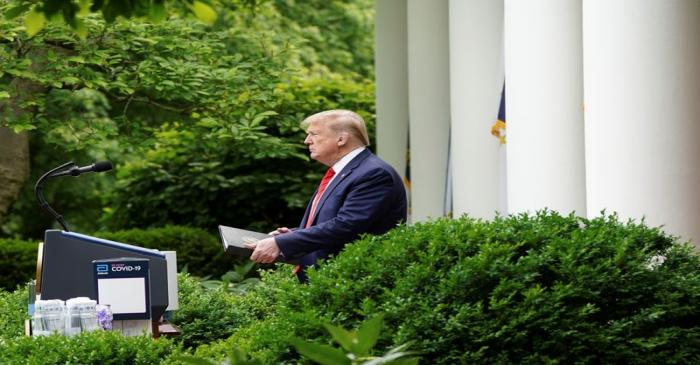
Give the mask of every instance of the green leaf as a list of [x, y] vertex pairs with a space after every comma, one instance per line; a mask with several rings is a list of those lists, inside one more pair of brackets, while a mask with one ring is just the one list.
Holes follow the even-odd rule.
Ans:
[[297, 339], [291, 339], [292, 343], [299, 353], [316, 362], [323, 365], [338, 365], [351, 364], [350, 360], [341, 350], [325, 345], [304, 342], [304, 341]]
[[241, 284], [256, 284], [261, 282], [262, 281], [258, 278], [247, 278], [242, 281], [241, 280]]
[[5, 12], [5, 19], [10, 20], [15, 18], [21, 14], [28, 10], [31, 5], [32, 4], [24, 4], [13, 7]]
[[78, 13], [79, 15], [84, 16], [88, 15], [90, 13], [90, 9], [92, 5], [92, 0], [79, 0], [79, 7], [80, 9]]
[[181, 355], [173, 357], [175, 358], [173, 359], [185, 363], [197, 365], [216, 365], [217, 363], [209, 360], [189, 355]]
[[34, 125], [23, 123], [19, 124], [14, 124], [12, 125], [12, 129], [15, 133], [19, 133], [30, 130], [34, 130], [38, 128]]
[[396, 354], [386, 355], [382, 357], [373, 359], [363, 363], [363, 365], [382, 365], [386, 364], [399, 365], [417, 365], [419, 360], [418, 358], [404, 358], [411, 354], [405, 353], [394, 353]]
[[376, 357], [371, 360], [364, 363], [364, 365], [379, 365], [383, 364], [404, 365], [417, 365], [419, 360], [416, 356], [420, 353], [413, 351], [404, 351], [414, 343], [411, 341], [393, 348], [381, 357]]
[[166, 18], [167, 14], [166, 8], [164, 2], [157, 2], [153, 3], [150, 9], [150, 19], [154, 21], [155, 23], [159, 23], [160, 22]]
[[44, 26], [45, 22], [45, 18], [43, 13], [34, 8], [26, 15], [25, 20], [25, 28], [27, 33], [29, 37], [32, 37], [40, 31]]
[[240, 282], [245, 278], [238, 273], [233, 271], [229, 271], [223, 275], [221, 277], [223, 281], [231, 282], [238, 283], [236, 282]]
[[340, 344], [346, 351], [352, 351], [354, 348], [357, 341], [355, 334], [340, 327], [334, 326], [330, 324], [324, 324], [324, 326], [332, 336], [334, 340]]
[[220, 287], [224, 284], [221, 281], [217, 280], [206, 280], [201, 282], [202, 287], [206, 288], [207, 289], [215, 289]]
[[210, 25], [214, 24], [217, 18], [216, 12], [208, 5], [202, 2], [198, 1], [194, 1], [190, 7], [191, 10], [198, 19]]
[[60, 81], [67, 84], [75, 84], [81, 81], [77, 77], [71, 76], [61, 77]]
[[366, 356], [378, 340], [383, 320], [383, 315], [380, 314], [371, 319], [364, 322], [357, 332], [357, 342], [354, 353], [358, 356]]
[[8, 93], [10, 92], [4, 91], [0, 91], [0, 99], [6, 99], [11, 97], [12, 96]]
[[278, 113], [274, 111], [266, 111], [256, 115], [254, 119], [252, 120], [251, 125], [257, 125], [267, 117], [270, 116], [277, 115]]
[[238, 348], [234, 348], [229, 356], [230, 364], [233, 365], [258, 365], [262, 363], [256, 359], [250, 359], [246, 353], [246, 352]]
[[395, 347], [391, 349], [387, 352], [387, 354], [391, 354], [401, 352], [403, 352], [409, 348], [414, 342], [415, 341], [410, 341], [408, 342], [403, 344]]
[[68, 61], [74, 62], [82, 64], [85, 63], [85, 59], [83, 57], [79, 56], [72, 56], [67, 58]]
[[248, 274], [254, 267], [256, 263], [252, 261], [250, 261], [242, 265], [235, 265], [235, 270], [244, 276]]
[[85, 23], [82, 19], [76, 18], [73, 25], [74, 25], [74, 30], [81, 40], [85, 40], [87, 37], [87, 26], [86, 28]]

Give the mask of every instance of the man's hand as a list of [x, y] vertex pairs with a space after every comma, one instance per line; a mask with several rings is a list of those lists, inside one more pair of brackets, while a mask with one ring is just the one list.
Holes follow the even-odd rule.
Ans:
[[280, 254], [280, 250], [278, 246], [275, 241], [274, 237], [270, 237], [250, 244], [246, 243], [245, 245], [246, 247], [254, 250], [250, 258], [252, 261], [265, 264], [274, 262]]
[[274, 236], [287, 233], [291, 231], [289, 228], [285, 227], [279, 227], [281, 228], [277, 228], [276, 230], [269, 233], [267, 234]]

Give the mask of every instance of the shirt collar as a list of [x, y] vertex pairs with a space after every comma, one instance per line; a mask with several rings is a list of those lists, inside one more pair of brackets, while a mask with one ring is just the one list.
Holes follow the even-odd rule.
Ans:
[[344, 156], [337, 162], [332, 166], [332, 167], [336, 174], [338, 174], [349, 162], [366, 149], [366, 147], [365, 146], [361, 146], [351, 151]]

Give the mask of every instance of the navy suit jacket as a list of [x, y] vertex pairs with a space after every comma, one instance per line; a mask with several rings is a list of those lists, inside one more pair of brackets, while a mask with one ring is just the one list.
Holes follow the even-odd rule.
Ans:
[[303, 268], [315, 264], [320, 259], [324, 259], [338, 252], [348, 243], [356, 239], [363, 233], [383, 234], [407, 219], [407, 195], [401, 178], [392, 167], [366, 149], [348, 163], [334, 178], [319, 201], [312, 226], [305, 228], [311, 205], [310, 201], [299, 228], [288, 233], [276, 236], [275, 240], [285, 258], [300, 258], [302, 269], [299, 278], [304, 282]]

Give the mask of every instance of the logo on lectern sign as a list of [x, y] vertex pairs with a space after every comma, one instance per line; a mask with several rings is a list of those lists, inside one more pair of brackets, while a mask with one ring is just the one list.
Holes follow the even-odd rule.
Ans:
[[111, 272], [139, 272], [147, 269], [147, 264], [145, 269], [141, 264], [139, 264], [111, 263], [113, 264], [96, 264], [95, 269], [97, 275], [107, 275]]
[[140, 258], [114, 258], [116, 259], [98, 260], [93, 261], [97, 300], [99, 304], [110, 305], [115, 320], [151, 319], [150, 306], [149, 279], [149, 260]]

